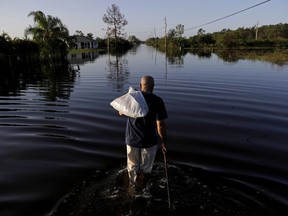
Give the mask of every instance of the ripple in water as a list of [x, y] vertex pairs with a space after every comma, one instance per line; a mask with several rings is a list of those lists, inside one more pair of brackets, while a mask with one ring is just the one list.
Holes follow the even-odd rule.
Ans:
[[238, 180], [231, 178], [224, 179], [220, 176], [200, 169], [196, 169], [189, 166], [177, 164], [168, 164], [168, 170], [171, 207], [169, 208], [165, 169], [164, 163], [156, 162], [150, 180], [146, 183], [145, 187], [137, 191], [133, 198], [128, 194], [128, 177], [123, 161], [120, 166], [96, 171], [94, 175], [84, 181], [72, 192], [61, 201], [50, 216], [66, 216], [71, 215], [75, 216], [114, 215], [200, 215], [235, 215], [244, 216], [283, 215], [285, 212], [285, 208], [254, 187]]

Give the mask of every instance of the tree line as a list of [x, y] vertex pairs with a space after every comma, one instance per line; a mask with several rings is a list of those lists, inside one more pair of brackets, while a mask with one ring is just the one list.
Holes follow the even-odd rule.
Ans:
[[[167, 35], [161, 38], [149, 38], [146, 42], [146, 44], [156, 46], [160, 48], [176, 49], [189, 48], [269, 48], [273, 47], [282, 48], [288, 48], [288, 24], [284, 24], [280, 23], [275, 25], [266, 25], [259, 27], [255, 26], [250, 28], [244, 28], [244, 27], [236, 29], [237, 30], [224, 29], [219, 32], [210, 33], [206, 33], [204, 29], [200, 28], [197, 33], [197, 35], [189, 37], [190, 38], [183, 37], [184, 31], [184, 25], [178, 24], [174, 29], [170, 29]], [[165, 40], [167, 45], [165, 48]]]
[[[161, 38], [150, 38], [146, 40], [146, 44], [156, 46], [162, 49], [178, 50], [196, 48], [264, 48], [271, 47], [288, 48], [288, 24], [281, 23], [276, 25], [256, 26], [249, 28], [239, 28], [235, 30], [224, 29], [219, 32], [210, 33], [206, 33], [204, 29], [200, 28], [195, 36], [187, 37], [183, 37], [184, 31], [184, 25], [179, 24], [174, 28], [169, 30], [167, 34]], [[20, 54], [38, 53], [42, 56], [49, 56], [56, 53], [65, 57], [70, 50], [75, 47], [75, 37], [70, 35], [68, 29], [58, 17], [47, 15], [40, 11], [32, 11], [28, 16], [33, 18], [34, 24], [25, 29], [25, 39], [21, 39], [17, 38], [11, 39], [8, 34], [4, 33], [0, 36], [0, 54]], [[107, 26], [105, 39], [97, 38], [98, 43], [100, 47], [107, 47], [112, 50], [130, 49], [135, 44], [141, 43], [134, 35], [127, 38], [124, 28], [128, 23], [125, 17], [121, 12], [117, 5], [113, 4], [107, 10], [102, 19]], [[81, 31], [77, 30], [74, 35], [84, 35]], [[87, 37], [93, 39], [93, 34], [88, 33]]]
[[[70, 36], [68, 27], [64, 25], [58, 17], [54, 17], [50, 15], [46, 15], [41, 11], [33, 11], [27, 15], [33, 18], [34, 24], [27, 27], [24, 31], [25, 38], [23, 39], [16, 38], [12, 39], [8, 34], [3, 32], [0, 36], [0, 53], [8, 55], [39, 53], [43, 57], [48, 57], [54, 54], [58, 54], [65, 58], [69, 51], [75, 47], [75, 35], [84, 35], [81, 31], [77, 30], [74, 35]], [[119, 7], [114, 4], [108, 8], [102, 19], [107, 25], [106, 39], [97, 38], [99, 41], [99, 45], [103, 47], [109, 46], [111, 50], [118, 50], [132, 47], [135, 42], [141, 42], [134, 38], [130, 41], [125, 39], [124, 26], [128, 24], [128, 22], [123, 14], [121, 14]], [[93, 40], [93, 34], [88, 32], [87, 37]]]

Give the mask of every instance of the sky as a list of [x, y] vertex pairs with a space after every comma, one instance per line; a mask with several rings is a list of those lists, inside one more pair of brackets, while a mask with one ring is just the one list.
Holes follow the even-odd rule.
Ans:
[[[20, 38], [24, 38], [24, 30], [31, 25], [33, 26], [33, 18], [27, 15], [32, 11], [42, 11], [45, 15], [49, 15], [60, 18], [63, 24], [68, 28], [72, 36], [78, 29], [85, 34], [92, 33], [94, 37], [104, 38], [107, 26], [102, 19], [108, 8], [113, 4], [117, 5], [128, 22], [124, 29], [128, 36], [133, 35], [142, 40], [145, 40], [156, 35], [158, 37], [163, 37], [165, 33], [165, 16], [167, 24], [167, 31], [174, 28], [179, 24], [184, 25], [185, 32], [183, 36], [188, 37], [198, 34], [197, 33], [200, 28], [204, 29], [206, 33], [211, 33], [227, 29], [234, 30], [241, 27], [248, 28], [252, 27], [258, 24], [258, 26], [269, 25], [281, 23], [288, 23], [288, 17], [287, 13], [288, 5], [288, 0], [271, 0], [258, 6], [226, 18], [220, 19], [260, 3], [265, 2], [265, 0], [112, 0], [27, 0], [0, 0], [0, 34], [5, 32], [12, 38], [16, 37]], [[220, 20], [207, 25], [202, 25], [218, 19]]]

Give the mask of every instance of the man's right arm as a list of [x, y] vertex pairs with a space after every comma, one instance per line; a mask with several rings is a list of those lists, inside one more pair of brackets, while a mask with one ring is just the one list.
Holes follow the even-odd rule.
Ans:
[[161, 145], [163, 153], [164, 152], [166, 152], [166, 142], [167, 138], [166, 131], [166, 125], [164, 120], [158, 120], [156, 121], [157, 125], [157, 131], [159, 136], [161, 140]]

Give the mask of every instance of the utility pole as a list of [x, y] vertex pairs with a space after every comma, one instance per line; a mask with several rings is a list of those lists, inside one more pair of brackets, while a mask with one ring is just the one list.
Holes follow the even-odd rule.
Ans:
[[156, 28], [154, 26], [154, 45], [158, 44], [157, 43], [156, 34]]
[[256, 31], [255, 40], [258, 40], [258, 23], [257, 21], [256, 27]]
[[167, 26], [166, 15], [164, 20], [165, 22], [165, 50], [167, 50]]

